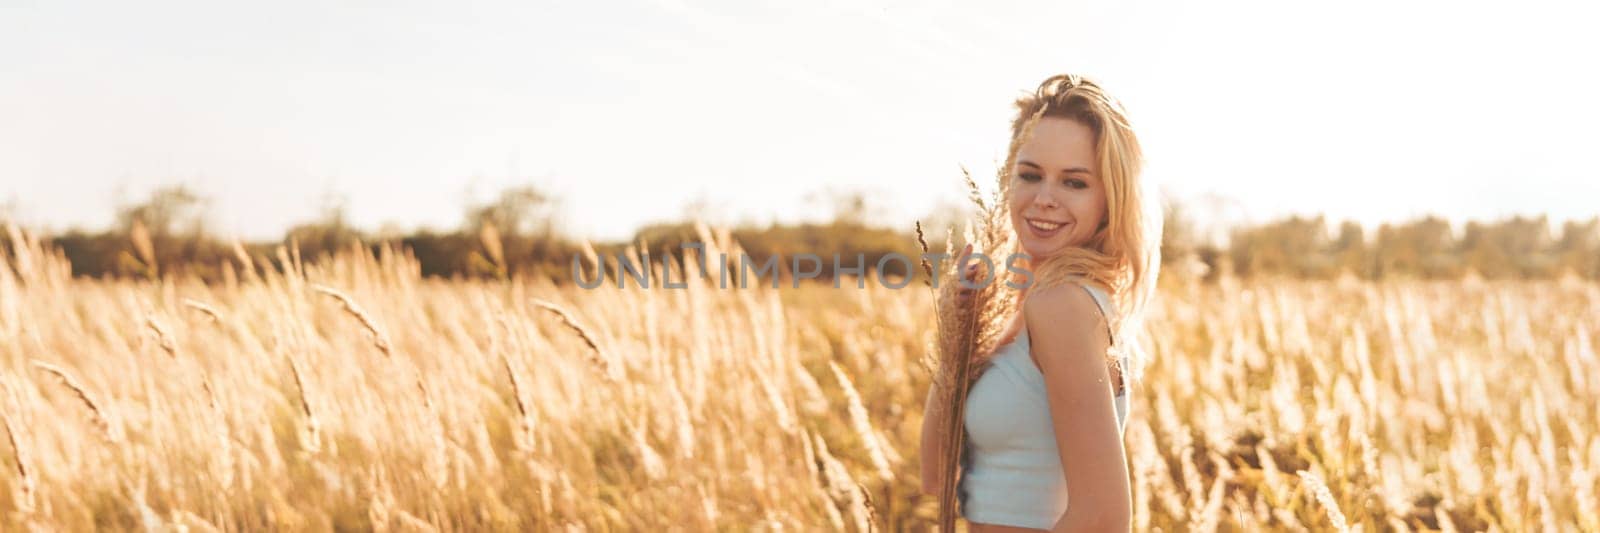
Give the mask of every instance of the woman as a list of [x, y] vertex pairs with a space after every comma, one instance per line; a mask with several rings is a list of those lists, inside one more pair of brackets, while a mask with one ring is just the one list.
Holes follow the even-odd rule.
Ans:
[[[997, 350], [981, 358], [981, 374], [968, 390], [964, 420], [965, 440], [958, 477], [959, 510], [974, 532], [1129, 530], [1131, 519], [1130, 481], [1121, 437], [1128, 406], [1126, 383], [1144, 361], [1133, 337], [1158, 275], [1161, 221], [1140, 181], [1141, 149], [1121, 106], [1093, 82], [1070, 74], [1046, 79], [1034, 93], [1018, 99], [1011, 137], [1022, 139], [1002, 191], [1019, 248], [1028, 256], [1034, 282], [1021, 294], [1019, 312]], [[943, 456], [937, 393], [931, 389], [922, 440], [923, 492], [937, 496], [941, 483], [936, 459]]]

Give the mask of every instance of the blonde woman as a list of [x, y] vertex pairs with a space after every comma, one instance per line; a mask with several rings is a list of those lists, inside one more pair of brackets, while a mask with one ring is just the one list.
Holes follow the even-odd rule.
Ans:
[[[1129, 407], [1128, 386], [1144, 359], [1133, 338], [1158, 276], [1161, 219], [1140, 179], [1141, 151], [1123, 108], [1094, 82], [1071, 74], [1047, 78], [1033, 93], [1017, 100], [1012, 139], [1024, 137], [1002, 189], [1018, 248], [1027, 255], [1034, 280], [1021, 295], [1015, 319], [995, 352], [982, 355], [967, 396], [963, 428], [967, 433], [958, 471], [958, 508], [973, 532], [1072, 531], [1124, 531], [1130, 529], [1131, 505], [1129, 472], [1121, 435]], [[942, 482], [936, 458], [943, 457], [940, 416], [926, 416], [922, 433], [923, 492], [937, 497]], [[937, 411], [935, 391], [929, 390], [929, 414]]]

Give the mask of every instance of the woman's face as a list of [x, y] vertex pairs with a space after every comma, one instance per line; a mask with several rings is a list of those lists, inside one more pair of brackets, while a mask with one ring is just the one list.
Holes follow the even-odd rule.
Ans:
[[1065, 118], [1047, 117], [1038, 121], [1029, 140], [1019, 147], [1008, 199], [1013, 227], [1019, 239], [1022, 251], [1035, 259], [1045, 258], [1072, 246], [1080, 246], [1090, 239], [1100, 226], [1106, 215], [1106, 197], [1095, 154], [1094, 132], [1081, 122]]

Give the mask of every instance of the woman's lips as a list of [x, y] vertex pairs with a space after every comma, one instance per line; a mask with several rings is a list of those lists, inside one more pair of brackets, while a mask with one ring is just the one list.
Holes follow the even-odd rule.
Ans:
[[1027, 226], [1034, 235], [1040, 238], [1048, 238], [1055, 235], [1061, 231], [1066, 225], [1065, 223], [1055, 222], [1037, 219], [1026, 219]]

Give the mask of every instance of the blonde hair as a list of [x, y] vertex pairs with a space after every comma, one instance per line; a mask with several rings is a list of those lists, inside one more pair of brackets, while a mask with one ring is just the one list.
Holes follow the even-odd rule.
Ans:
[[[1089, 282], [1106, 289], [1117, 312], [1106, 318], [1112, 330], [1112, 353], [1125, 356], [1129, 365], [1121, 370], [1126, 380], [1137, 380], [1148, 357], [1137, 341], [1145, 309], [1154, 296], [1159, 273], [1162, 221], [1158, 199], [1141, 179], [1142, 150], [1123, 106], [1092, 80], [1074, 74], [1059, 74], [1044, 80], [1033, 93], [1016, 99], [1018, 113], [1012, 124], [1012, 151], [1025, 142], [1037, 120], [1045, 117], [1066, 118], [1086, 125], [1094, 134], [1099, 176], [1106, 192], [1106, 219], [1089, 240], [1031, 265], [1036, 278], [1031, 291], [1071, 282]], [[1004, 169], [1001, 193], [1007, 195], [1015, 167]]]

